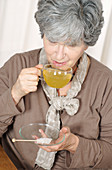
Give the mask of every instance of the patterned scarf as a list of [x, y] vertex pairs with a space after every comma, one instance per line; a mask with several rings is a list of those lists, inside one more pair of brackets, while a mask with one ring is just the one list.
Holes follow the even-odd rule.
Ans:
[[[66, 96], [59, 97], [57, 92], [55, 88], [50, 87], [44, 82], [46, 81], [41, 81], [42, 86], [45, 93], [50, 100], [49, 102], [50, 106], [47, 112], [46, 117], [46, 123], [52, 126], [60, 129], [60, 118], [59, 111], [65, 109], [68, 115], [72, 116], [78, 112], [79, 106], [79, 99], [75, 98], [81, 89], [81, 85], [82, 85], [85, 79], [88, 69], [89, 64], [89, 60], [86, 53], [85, 52], [81, 58], [80, 57], [80, 62], [72, 81], [71, 87], [68, 91]], [[35, 163], [39, 166], [45, 169], [49, 170], [52, 168], [55, 158], [55, 156], [56, 152], [48, 152], [40, 148], [37, 154], [37, 157]], [[44, 48], [41, 50], [39, 63], [44, 65], [48, 63], [47, 60]], [[47, 129], [47, 135], [51, 134], [51, 130], [49, 129]], [[52, 137], [57, 136], [59, 135], [57, 134], [52, 135]]]

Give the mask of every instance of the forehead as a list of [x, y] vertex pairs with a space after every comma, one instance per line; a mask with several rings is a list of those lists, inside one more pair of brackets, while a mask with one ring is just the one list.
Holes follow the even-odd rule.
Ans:
[[54, 38], [50, 38], [45, 35], [43, 37], [43, 40], [48, 41], [50, 41], [52, 43], [57, 43], [61, 45], [73, 46], [76, 47], [74, 46], [79, 46], [83, 44], [82, 40], [80, 43], [78, 42], [73, 41], [69, 39], [64, 41], [56, 40]]

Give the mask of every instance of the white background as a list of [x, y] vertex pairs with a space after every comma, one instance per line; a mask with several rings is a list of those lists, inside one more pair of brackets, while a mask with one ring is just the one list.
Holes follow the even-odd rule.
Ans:
[[[38, 26], [34, 18], [34, 15], [37, 9], [37, 4], [38, 0], [0, 0], [0, 67], [14, 54], [20, 52], [22, 52], [42, 47], [42, 40], [41, 40]], [[111, 69], [112, 69], [112, 59], [111, 55], [112, 47], [112, 18], [111, 20], [112, 12], [112, 0], [102, 0], [103, 5], [105, 22], [104, 25], [102, 32], [99, 39], [97, 43], [94, 47], [91, 47], [86, 51], [95, 58], [103, 63]]]

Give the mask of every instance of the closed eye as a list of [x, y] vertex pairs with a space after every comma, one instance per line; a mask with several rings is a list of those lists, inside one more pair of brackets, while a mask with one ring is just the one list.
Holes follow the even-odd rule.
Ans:
[[55, 42], [48, 40], [51, 45], [57, 45], [57, 42]]

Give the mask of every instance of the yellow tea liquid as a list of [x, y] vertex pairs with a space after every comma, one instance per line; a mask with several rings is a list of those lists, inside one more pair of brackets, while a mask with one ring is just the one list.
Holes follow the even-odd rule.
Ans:
[[44, 79], [48, 86], [55, 88], [61, 88], [68, 84], [71, 79], [72, 75], [71, 74], [66, 72], [53, 69], [49, 69], [47, 70], [43, 70], [43, 75]]

